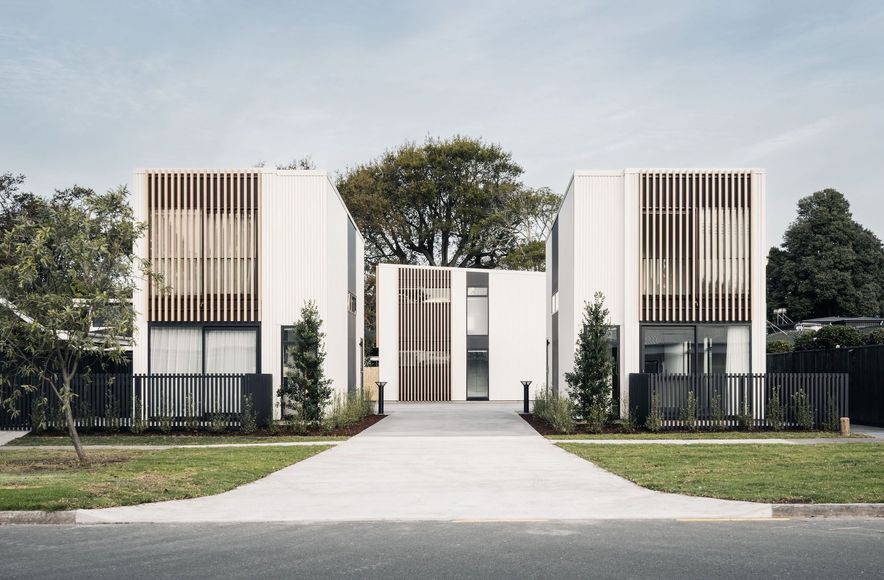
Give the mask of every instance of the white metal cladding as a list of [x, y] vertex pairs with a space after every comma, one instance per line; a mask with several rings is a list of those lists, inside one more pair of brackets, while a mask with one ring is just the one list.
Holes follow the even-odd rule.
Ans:
[[641, 320], [648, 322], [743, 322], [751, 320], [752, 238], [752, 172], [722, 170], [718, 171], [686, 172], [682, 171], [642, 172], [640, 177], [642, 217], [641, 228]]
[[349, 349], [356, 349], [363, 336], [361, 319], [364, 281], [362, 265], [359, 259], [363, 251], [363, 240], [359, 234], [356, 241], [357, 323], [356, 338], [351, 342], [348, 337], [348, 285], [347, 224], [350, 217], [339, 195], [323, 171], [284, 171], [262, 170], [265, 223], [262, 238], [263, 267], [262, 271], [263, 293], [261, 357], [263, 372], [273, 373], [275, 386], [281, 383], [281, 327], [291, 325], [299, 319], [302, 307], [309, 301], [315, 302], [322, 319], [325, 336], [326, 358], [325, 371], [337, 393], [346, 393], [349, 387], [348, 356]]
[[399, 352], [399, 401], [451, 401], [451, 271], [441, 268], [402, 267], [398, 272], [399, 286], [398, 320]]
[[144, 176], [147, 211], [147, 258], [158, 278], [147, 286], [147, 317], [149, 322], [255, 322], [260, 320], [260, 293], [258, 271], [260, 256], [257, 247], [259, 227], [261, 174], [253, 170], [209, 171], [162, 170], [146, 172]]

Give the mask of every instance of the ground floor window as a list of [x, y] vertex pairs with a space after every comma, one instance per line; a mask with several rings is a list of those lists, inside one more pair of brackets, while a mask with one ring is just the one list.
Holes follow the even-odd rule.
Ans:
[[726, 325], [646, 325], [642, 327], [643, 372], [648, 373], [677, 374], [698, 374], [751, 373], [750, 344], [750, 329], [748, 325], [725, 324]]
[[189, 326], [152, 326], [149, 331], [149, 369], [151, 373], [176, 374], [249, 374], [258, 372], [258, 329], [254, 327], [230, 327], [191, 325]]

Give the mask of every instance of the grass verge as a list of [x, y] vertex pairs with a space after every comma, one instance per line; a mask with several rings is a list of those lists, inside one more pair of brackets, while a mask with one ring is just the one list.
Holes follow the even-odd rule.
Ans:
[[109, 507], [197, 497], [220, 493], [256, 480], [282, 468], [305, 459], [329, 448], [325, 446], [295, 447], [144, 450], [92, 450], [89, 454], [93, 466], [87, 468], [78, 467], [74, 453], [66, 451], [7, 451], [0, 454], [0, 510], [60, 510]]
[[[600, 439], [658, 439], [662, 440], [671, 439], [798, 439], [825, 438], [835, 438], [840, 437], [839, 433], [828, 431], [783, 431], [779, 432], [763, 431], [729, 431], [727, 432], [669, 432], [649, 433], [645, 432], [633, 433], [618, 433], [555, 435], [546, 435], [547, 438], [555, 440]], [[851, 438], [867, 438], [867, 435], [855, 434]]]
[[779, 445], [694, 445], [688, 446], [644, 445], [589, 445], [561, 443], [560, 447], [605, 469], [652, 490], [737, 500], [777, 503], [884, 503], [884, 445], [870, 444], [824, 444], [805, 446]]
[[[133, 435], [122, 434], [118, 435], [80, 435], [81, 443], [88, 446], [115, 445], [185, 445], [194, 446], [216, 444], [302, 442], [340, 441], [349, 438], [345, 436], [291, 436], [287, 435], [269, 436], [221, 435], [165, 435], [155, 434]], [[27, 435], [9, 442], [7, 446], [71, 446], [71, 440], [68, 436]]]

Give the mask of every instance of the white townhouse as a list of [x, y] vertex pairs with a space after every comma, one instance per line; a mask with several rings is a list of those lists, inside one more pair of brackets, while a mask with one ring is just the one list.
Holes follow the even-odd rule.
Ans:
[[307, 300], [315, 301], [322, 319], [327, 355], [325, 370], [338, 394], [352, 391], [361, 385], [363, 336], [363, 240], [339, 194], [325, 171], [294, 171], [257, 168], [223, 169], [136, 169], [133, 190], [137, 220], [147, 223], [147, 232], [135, 249], [162, 278], [161, 282], [143, 283], [133, 300], [138, 314], [133, 361], [134, 373], [271, 373], [274, 390], [279, 386], [291, 337], [289, 331]]
[[575, 346], [585, 304], [599, 291], [603, 293], [610, 313], [612, 350], [615, 360], [614, 394], [622, 415], [628, 408], [628, 378], [630, 373], [707, 374], [765, 372], [766, 297], [765, 292], [765, 171], [761, 169], [630, 169], [611, 171], [578, 171], [573, 174], [546, 244], [546, 334], [549, 338], [549, 385], [566, 393], [565, 373], [573, 368]]
[[531, 380], [536, 385], [542, 384], [546, 374], [544, 296], [545, 273], [534, 272], [381, 264], [377, 266], [376, 298], [380, 380], [386, 382], [385, 400], [416, 401], [518, 400], [523, 397], [521, 380]]

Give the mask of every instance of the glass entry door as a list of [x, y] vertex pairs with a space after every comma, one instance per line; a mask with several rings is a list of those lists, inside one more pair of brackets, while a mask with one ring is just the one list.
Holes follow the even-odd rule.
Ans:
[[488, 399], [489, 395], [488, 350], [468, 350], [467, 355], [467, 378], [466, 393], [467, 399]]

